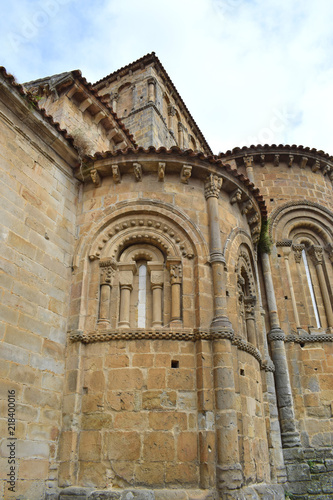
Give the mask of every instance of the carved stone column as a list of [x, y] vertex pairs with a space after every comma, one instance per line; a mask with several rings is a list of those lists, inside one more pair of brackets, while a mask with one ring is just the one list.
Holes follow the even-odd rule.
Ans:
[[220, 234], [218, 198], [222, 183], [222, 178], [215, 174], [210, 174], [207, 178], [205, 184], [205, 197], [207, 202], [210, 238], [210, 261], [212, 269], [213, 291], [214, 295], [213, 300], [214, 315], [211, 325], [212, 332], [216, 333], [216, 338], [213, 343], [213, 371], [215, 402], [215, 416], [217, 451], [217, 466], [216, 473], [218, 489], [224, 494], [227, 490], [241, 487], [243, 480], [242, 469], [239, 458], [237, 412], [237, 402], [235, 388], [232, 346], [231, 341], [234, 335], [231, 323], [226, 314], [227, 310], [225, 286], [225, 261], [223, 255]]
[[325, 277], [323, 269], [323, 251], [322, 247], [314, 245], [309, 248], [308, 252], [316, 268], [320, 289], [325, 309], [327, 322], [327, 327], [333, 327], [333, 314], [332, 307], [327, 286]]
[[247, 332], [248, 342], [257, 347], [256, 331], [255, 322], [255, 312], [256, 296], [244, 296], [245, 316], [246, 326]]
[[225, 328], [232, 329], [230, 321], [227, 317], [226, 312], [225, 271], [225, 260], [222, 251], [222, 246], [220, 232], [218, 202], [219, 193], [222, 186], [223, 178], [211, 173], [207, 178], [205, 184], [205, 197], [207, 202], [210, 238], [210, 261], [212, 269], [213, 286], [214, 298], [213, 296], [214, 312], [214, 316], [211, 325], [212, 328]]
[[173, 133], [173, 118], [176, 114], [176, 110], [174, 106], [170, 105], [168, 107], [168, 129], [172, 131]]
[[292, 277], [291, 274], [289, 262], [289, 257], [291, 253], [292, 240], [286, 240], [277, 244], [277, 246], [281, 246], [284, 258], [287, 277], [290, 293], [291, 298], [294, 317], [297, 329], [301, 328], [297, 307], [294, 290]]
[[112, 283], [114, 272], [116, 268], [116, 262], [112, 259], [105, 260], [101, 260], [99, 264], [100, 266], [100, 297], [99, 308], [98, 325], [102, 327], [108, 327], [110, 324], [110, 303]]
[[184, 147], [184, 127], [182, 123], [180, 122], [178, 122], [178, 145], [182, 150]]
[[302, 252], [305, 247], [303, 244], [295, 244], [297, 245], [292, 245], [292, 247], [294, 254], [294, 258], [296, 265], [297, 275], [298, 277], [299, 287], [302, 299], [302, 303], [304, 304], [305, 313], [307, 317], [307, 324], [310, 324], [310, 314], [306, 298], [304, 294], [304, 286], [302, 268], [301, 270]]
[[246, 169], [246, 174], [249, 179], [252, 183], [255, 183], [253, 171], [253, 156], [245, 156], [243, 159]]
[[291, 387], [284, 343], [285, 339], [285, 335], [280, 326], [270, 265], [269, 254], [265, 253], [261, 255], [266, 294], [271, 329], [268, 335], [271, 347], [272, 357], [275, 367], [275, 378], [277, 398], [280, 419], [282, 443], [285, 448], [300, 447], [300, 437], [295, 424], [295, 417]]
[[170, 272], [171, 294], [171, 323], [176, 322], [181, 322], [181, 294], [182, 272], [182, 266], [180, 260], [173, 259], [168, 261], [168, 265]]
[[119, 95], [120, 94], [116, 93], [111, 97], [112, 109], [116, 114], [117, 110], [117, 104], [119, 99]]
[[153, 309], [152, 312], [152, 327], [156, 328], [158, 327], [162, 327], [163, 324], [162, 319], [162, 294], [164, 279], [163, 264], [151, 262], [152, 263], [148, 263], [148, 270], [150, 273], [150, 281], [151, 281]]
[[120, 294], [120, 306], [119, 321], [118, 326], [122, 328], [130, 328], [130, 300], [131, 292], [133, 288], [133, 276], [136, 269], [136, 263], [122, 263], [118, 264], [119, 272]]
[[155, 78], [152, 77], [148, 79], [148, 102], [150, 102], [155, 103], [156, 99], [156, 82]]

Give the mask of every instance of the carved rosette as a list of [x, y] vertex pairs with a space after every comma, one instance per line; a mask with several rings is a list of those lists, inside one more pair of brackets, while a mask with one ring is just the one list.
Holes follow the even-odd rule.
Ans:
[[219, 193], [221, 189], [223, 181], [222, 177], [219, 176], [215, 174], [211, 173], [206, 179], [205, 184], [205, 196], [206, 200], [211, 197], [219, 198]]

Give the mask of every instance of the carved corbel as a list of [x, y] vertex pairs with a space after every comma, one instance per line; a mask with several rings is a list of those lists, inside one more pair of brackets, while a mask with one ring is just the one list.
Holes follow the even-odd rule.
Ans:
[[279, 165], [279, 156], [280, 156], [279, 154], [275, 154], [274, 157], [274, 164], [277, 168]]
[[326, 175], [330, 170], [330, 168], [328, 164], [323, 164], [322, 169], [323, 175]]
[[259, 223], [260, 218], [258, 213], [255, 214], [255, 215], [251, 217], [248, 221], [249, 225], [252, 225], [257, 223], [258, 221]]
[[158, 179], [160, 182], [164, 182], [165, 176], [165, 171], [166, 163], [159, 162], [158, 167]]
[[320, 164], [319, 160], [316, 160], [312, 166], [311, 169], [313, 172], [317, 172], [320, 168]]
[[265, 156], [266, 155], [262, 154], [260, 156], [260, 163], [261, 167], [265, 167]]
[[133, 163], [134, 174], [136, 182], [141, 182], [142, 180], [142, 166], [138, 163]]
[[303, 156], [301, 160], [300, 167], [302, 169], [304, 169], [305, 168], [308, 161], [308, 157]]
[[242, 214], [245, 215], [253, 211], [254, 209], [253, 202], [250, 200], [248, 200], [244, 202], [242, 209]]
[[291, 167], [292, 167], [294, 159], [294, 155], [289, 155], [289, 159], [288, 166]]
[[241, 203], [242, 193], [241, 189], [237, 188], [237, 189], [233, 191], [230, 195], [230, 203], [232, 204], [237, 203]]
[[112, 171], [113, 179], [115, 183], [120, 183], [121, 181], [121, 177], [120, 170], [118, 165], [113, 165], [112, 167]]
[[180, 179], [182, 183], [187, 184], [188, 184], [188, 181], [191, 176], [192, 171], [192, 167], [188, 165], [183, 165], [180, 175]]
[[253, 167], [253, 156], [244, 156], [243, 160], [246, 168]]
[[99, 174], [96, 169], [92, 169], [90, 172], [91, 177], [92, 181], [97, 188], [101, 183], [101, 179]]

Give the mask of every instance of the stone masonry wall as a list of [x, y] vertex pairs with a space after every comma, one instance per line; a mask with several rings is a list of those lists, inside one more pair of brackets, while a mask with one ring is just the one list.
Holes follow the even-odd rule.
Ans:
[[[6, 480], [9, 471], [8, 456], [8, 424], [6, 416], [8, 412], [8, 391], [15, 391], [16, 409], [15, 443], [16, 451], [16, 480], [15, 498], [42, 498], [48, 480], [55, 481], [58, 473], [54, 468], [61, 422], [62, 394], [65, 364], [66, 326], [70, 288], [77, 194], [77, 182], [73, 178], [70, 166], [33, 132], [33, 118], [28, 129], [1, 101], [1, 118], [0, 124], [1, 226], [1, 264], [0, 287], [1, 307], [0, 354], [1, 416], [0, 469], [1, 473], [0, 498], [13, 498], [13, 493], [8, 490]], [[25, 120], [29, 119], [29, 108], [24, 108]], [[39, 124], [40, 130], [46, 125]], [[50, 139], [53, 131], [48, 131]]]

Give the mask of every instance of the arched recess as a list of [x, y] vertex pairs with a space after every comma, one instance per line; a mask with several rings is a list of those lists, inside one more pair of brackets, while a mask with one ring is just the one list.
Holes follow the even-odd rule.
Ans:
[[132, 87], [130, 82], [126, 82], [119, 87], [118, 92], [117, 112], [118, 116], [123, 117], [125, 117], [131, 112], [133, 104]]
[[[198, 266], [205, 264], [208, 259], [208, 247], [199, 230], [185, 214], [170, 205], [150, 200], [134, 200], [126, 203], [122, 202], [112, 207], [111, 214], [105, 214], [91, 232], [82, 239], [75, 261], [77, 267], [76, 274], [81, 285], [79, 316], [72, 324], [77, 325], [79, 330], [89, 331], [102, 328], [140, 328], [135, 310], [137, 304], [139, 267], [144, 265], [146, 276], [147, 306], [146, 328], [174, 327], [173, 326], [195, 328], [196, 316], [193, 311], [187, 310], [191, 306], [199, 307], [198, 279], [187, 279], [198, 275]], [[186, 295], [192, 296], [191, 300], [183, 300]], [[162, 306], [157, 310], [157, 303]], [[186, 270], [184, 278], [182, 270]]]
[[230, 234], [225, 245], [224, 252], [228, 274], [228, 289], [229, 293], [228, 306], [228, 314], [237, 335], [256, 347], [262, 344], [258, 337], [260, 337], [258, 327], [261, 323], [259, 317], [259, 302], [260, 293], [258, 287], [257, 267], [255, 260], [255, 251], [252, 241], [251, 236], [242, 229], [236, 228]]
[[280, 279], [286, 276], [288, 281], [289, 293], [285, 295], [290, 297], [290, 329], [306, 329], [310, 331], [321, 330], [327, 330], [331, 333], [333, 326], [333, 295], [332, 291], [333, 275], [332, 267], [333, 259], [333, 214], [326, 208], [314, 203], [302, 201], [285, 204], [272, 214], [271, 237], [277, 248], [277, 253], [282, 257], [279, 268], [281, 275]]

